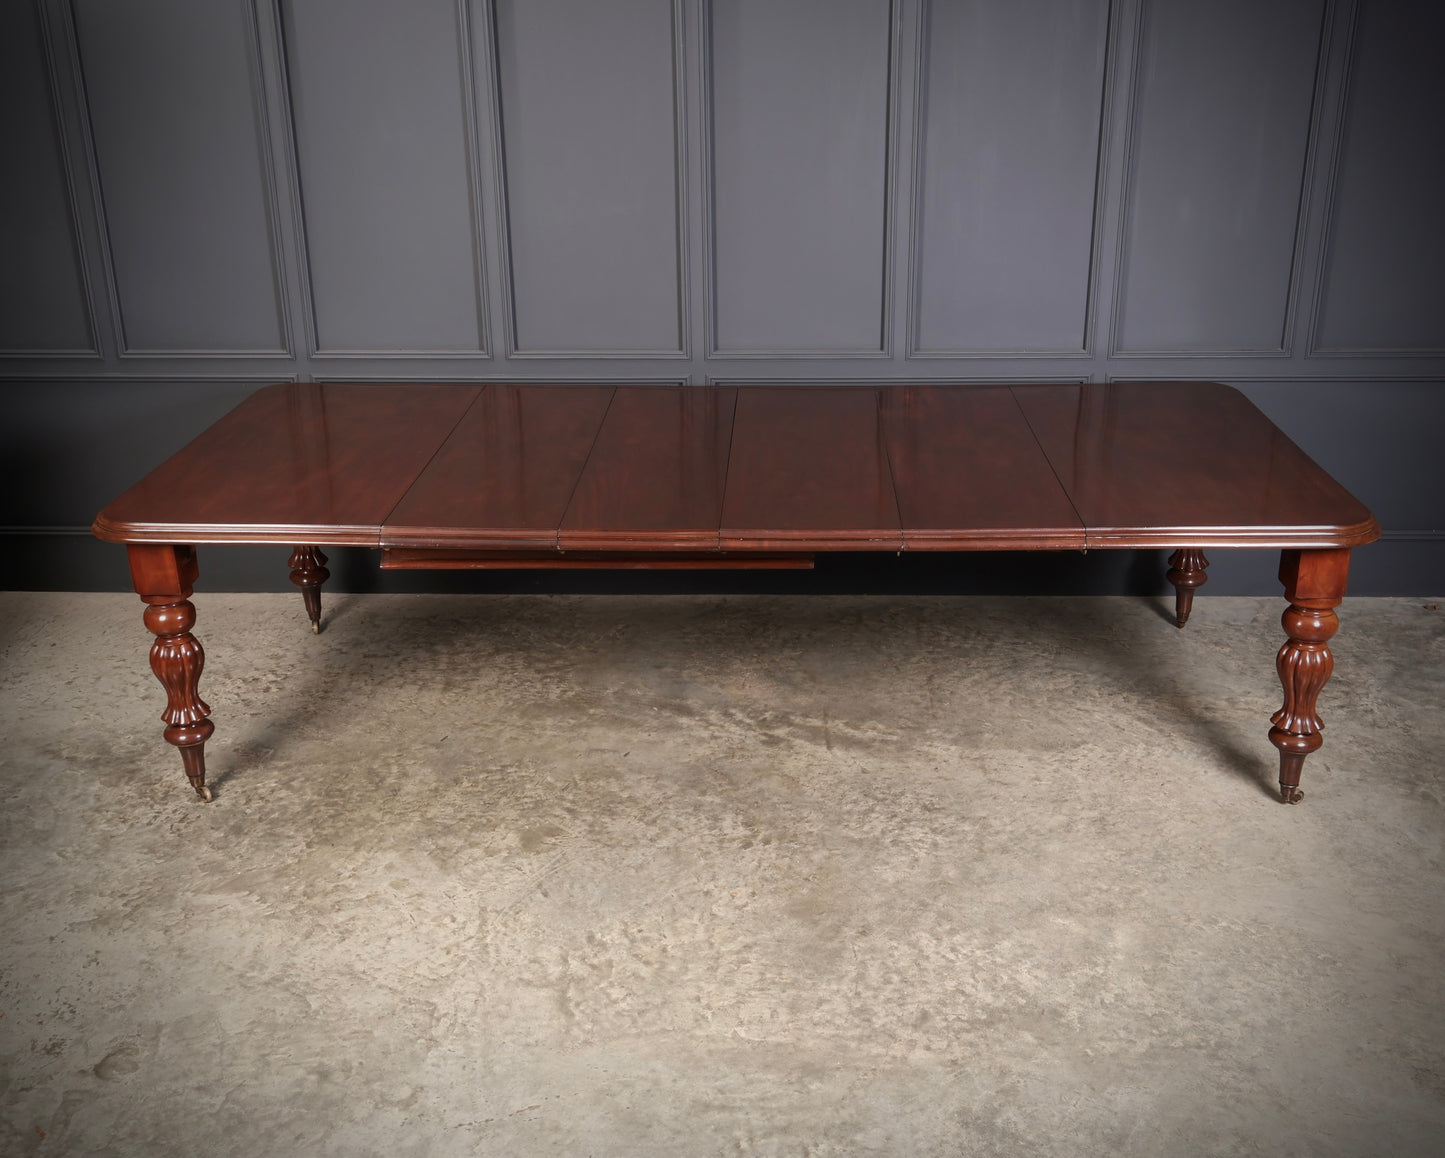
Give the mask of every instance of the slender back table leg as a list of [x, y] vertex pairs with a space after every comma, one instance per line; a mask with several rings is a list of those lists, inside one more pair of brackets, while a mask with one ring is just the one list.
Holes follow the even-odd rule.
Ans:
[[194, 547], [132, 543], [127, 549], [134, 587], [145, 604], [144, 623], [157, 638], [150, 649], [150, 666], [167, 693], [164, 738], [179, 749], [188, 780], [203, 802], [213, 797], [205, 782], [204, 744], [214, 732], [209, 706], [199, 697], [198, 684], [204, 662], [204, 650], [190, 631], [196, 620], [195, 609], [189, 598], [199, 571]]
[[319, 633], [321, 613], [321, 587], [331, 574], [326, 567], [327, 558], [317, 546], [296, 545], [289, 559], [290, 581], [301, 590], [306, 611], [311, 622], [313, 633]]
[[1177, 626], [1182, 629], [1189, 619], [1195, 590], [1206, 582], [1208, 562], [1201, 548], [1188, 547], [1176, 550], [1169, 559], [1169, 568], [1166, 577], [1176, 590], [1176, 616]]
[[1347, 548], [1313, 550], [1284, 550], [1281, 557], [1280, 576], [1289, 605], [1281, 619], [1288, 640], [1277, 653], [1277, 669], [1284, 692], [1283, 707], [1273, 715], [1269, 739], [1280, 751], [1280, 784], [1282, 801], [1293, 804], [1303, 798], [1299, 786], [1305, 756], [1321, 747], [1323, 723], [1316, 710], [1317, 698], [1333, 671], [1333, 657], [1327, 643], [1339, 626], [1334, 609], [1342, 602], [1347, 580], [1350, 552]]

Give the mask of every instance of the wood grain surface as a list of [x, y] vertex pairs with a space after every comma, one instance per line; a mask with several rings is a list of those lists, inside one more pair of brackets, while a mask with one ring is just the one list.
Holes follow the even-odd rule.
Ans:
[[907, 549], [961, 549], [989, 543], [1000, 549], [1083, 548], [1086, 537], [1084, 526], [1050, 467], [1008, 387], [938, 386], [884, 387], [882, 413], [885, 442], [900, 506], [903, 538]]
[[1013, 392], [1060, 482], [1088, 529], [1089, 546], [1357, 546], [1379, 537], [1379, 528], [1369, 511], [1320, 468], [1237, 390], [1219, 383], [1171, 382], [1013, 387]]
[[882, 436], [879, 392], [873, 387], [757, 387], [742, 388], [739, 392], [720, 535], [720, 546], [731, 549], [899, 550], [903, 544], [897, 502]]
[[257, 542], [376, 545], [382, 523], [477, 396], [480, 386], [288, 383], [264, 387], [141, 480], [100, 514], [93, 530], [102, 539], [127, 542]]
[[717, 546], [737, 390], [729, 387], [635, 387], [618, 388], [559, 530], [559, 546], [568, 549], [691, 549]]
[[386, 521], [381, 537], [381, 546], [531, 547], [556, 545], [557, 532], [614, 393], [612, 386], [527, 386], [492, 384], [487, 387]]
[[96, 520], [95, 534], [119, 542], [347, 544], [431, 550], [657, 553], [772, 552], [1250, 546], [1334, 548], [1359, 546], [1379, 536], [1374, 517], [1236, 390], [1214, 382], [1059, 385], [765, 385], [730, 387], [599, 385], [280, 385], [257, 393], [108, 507]]

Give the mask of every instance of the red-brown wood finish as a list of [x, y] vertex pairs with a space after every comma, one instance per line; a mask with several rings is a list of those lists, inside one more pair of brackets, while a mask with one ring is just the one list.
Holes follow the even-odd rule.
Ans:
[[722, 552], [716, 551], [679, 552], [647, 549], [635, 552], [615, 550], [599, 551], [484, 551], [383, 548], [380, 568], [391, 570], [734, 570], [766, 569], [811, 570], [814, 566], [814, 555], [807, 553]]
[[1352, 548], [1379, 537], [1375, 519], [1236, 391], [1215, 383], [1117, 383], [1074, 386], [666, 386], [285, 384], [261, 390], [106, 508], [95, 520], [97, 536], [128, 544], [133, 577], [153, 633], [152, 666], [167, 692], [166, 738], [180, 749], [188, 777], [205, 798], [204, 744], [213, 728], [198, 689], [204, 654], [192, 633], [196, 542], [271, 542], [292, 544], [291, 572], [317, 630], [327, 543], [381, 547], [388, 568], [593, 568], [808, 567], [814, 551], [1044, 549], [1169, 546], [1181, 627], [1206, 568], [1206, 546], [1283, 547], [1281, 575], [1289, 602], [1278, 669], [1286, 697], [1269, 736], [1280, 751], [1282, 798], [1296, 801], [1302, 760], [1321, 745], [1316, 701], [1334, 662], [1329, 651]]
[[1178, 549], [1171, 555], [1166, 577], [1176, 590], [1176, 623], [1179, 628], [1183, 629], [1190, 617], [1195, 590], [1207, 581], [1208, 561], [1202, 549], [1192, 547]]
[[558, 540], [561, 549], [675, 550], [717, 547], [737, 391], [728, 387], [639, 387], [618, 387], [561, 523]]
[[1006, 387], [900, 385], [881, 389], [881, 414], [885, 446], [898, 499], [905, 550], [1083, 548], [1086, 538], [1084, 525], [1052, 472], [1011, 391]]
[[1086, 525], [1090, 547], [1227, 546], [1326, 547], [1357, 546], [1377, 539], [1380, 529], [1368, 510], [1319, 468], [1237, 390], [1215, 382], [1090, 384], [1075, 386], [1022, 386], [1012, 388], [1053, 469]]
[[[97, 536], [119, 542], [254, 542], [525, 549], [591, 542], [601, 549], [706, 548], [714, 530], [732, 550], [995, 549], [1006, 546], [1077, 546], [1081, 526], [1087, 546], [1358, 546], [1379, 536], [1374, 518], [1234, 390], [1214, 383], [1124, 383], [1071, 386], [736, 387], [735, 417], [728, 427], [729, 388], [536, 385], [396, 385], [291, 383], [258, 392], [104, 510], [94, 523]], [[1036, 446], [1000, 401], [1005, 388], [1014, 396]], [[718, 527], [704, 519], [723, 462]], [[622, 398], [617, 417], [604, 423], [614, 393]]]
[[1335, 610], [1344, 597], [1351, 551], [1345, 550], [1287, 550], [1282, 553], [1279, 575], [1289, 604], [1281, 619], [1287, 638], [1277, 654], [1277, 671], [1284, 690], [1284, 705], [1273, 716], [1269, 739], [1280, 750], [1280, 795], [1285, 803], [1298, 803], [1302, 796], [1298, 786], [1305, 757], [1321, 747], [1323, 723], [1316, 709], [1319, 694], [1333, 673], [1333, 656], [1327, 644], [1339, 627]]
[[478, 386], [286, 383], [261, 389], [106, 508], [96, 519], [93, 532], [102, 539], [126, 542], [251, 542], [377, 545], [380, 525], [476, 397]]
[[386, 520], [380, 538], [383, 547], [523, 548], [556, 547], [559, 528], [614, 393], [613, 386], [528, 386], [489, 384]]
[[321, 611], [321, 588], [330, 575], [326, 566], [327, 558], [317, 546], [299, 545], [294, 548], [289, 560], [289, 580], [301, 590], [304, 605], [314, 633], [320, 633]]
[[903, 545], [902, 530], [880, 422], [880, 397], [875, 387], [741, 387], [738, 396], [719, 541], [725, 549], [804, 550], [900, 550]]
[[186, 776], [200, 799], [209, 802], [213, 796], [205, 781], [204, 744], [214, 732], [209, 706], [200, 698], [198, 686], [204, 663], [204, 650], [191, 632], [197, 615], [189, 598], [198, 575], [196, 551], [188, 546], [138, 544], [127, 547], [134, 588], [145, 604], [144, 625], [156, 636], [149, 653], [151, 669], [167, 693], [167, 706], [161, 717], [165, 721], [164, 739], [179, 749]]

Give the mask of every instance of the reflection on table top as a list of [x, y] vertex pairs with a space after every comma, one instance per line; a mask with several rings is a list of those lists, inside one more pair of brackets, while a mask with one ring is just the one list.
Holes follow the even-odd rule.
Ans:
[[1030, 549], [1180, 545], [1217, 546], [1353, 547], [1380, 534], [1373, 517], [1237, 391], [1215, 382], [1062, 385], [805, 385], [705, 386], [498, 384], [281, 384], [260, 390], [105, 509], [94, 525], [100, 538], [125, 542], [276, 542], [449, 549], [745, 551]]

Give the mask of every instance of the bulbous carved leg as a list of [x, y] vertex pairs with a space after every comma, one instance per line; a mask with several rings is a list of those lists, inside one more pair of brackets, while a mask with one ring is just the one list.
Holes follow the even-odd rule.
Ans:
[[331, 576], [326, 566], [327, 558], [317, 546], [297, 545], [289, 558], [290, 581], [301, 590], [306, 611], [311, 622], [313, 633], [319, 633], [321, 613], [321, 586]]
[[1273, 715], [1269, 738], [1281, 752], [1280, 782], [1282, 798], [1286, 803], [1296, 803], [1303, 797], [1298, 787], [1305, 756], [1321, 747], [1323, 723], [1316, 710], [1317, 698], [1333, 671], [1333, 656], [1326, 643], [1338, 629], [1338, 618], [1332, 609], [1313, 609], [1290, 604], [1281, 620], [1289, 640], [1278, 651], [1276, 666], [1284, 691], [1283, 707]]
[[1323, 723], [1316, 709], [1319, 694], [1333, 673], [1334, 659], [1327, 643], [1339, 628], [1335, 608], [1342, 601], [1348, 569], [1349, 550], [1283, 551], [1280, 574], [1289, 604], [1282, 617], [1282, 625], [1288, 638], [1277, 654], [1276, 667], [1285, 695], [1282, 708], [1273, 715], [1269, 739], [1280, 752], [1279, 782], [1283, 802], [1293, 804], [1303, 799], [1299, 786], [1305, 756], [1321, 748]]
[[210, 801], [213, 795], [205, 783], [204, 743], [213, 734], [214, 724], [209, 720], [210, 708], [199, 696], [198, 685], [204, 662], [204, 651], [190, 631], [195, 622], [195, 608], [188, 600], [162, 596], [146, 597], [145, 626], [158, 637], [150, 649], [150, 666], [167, 693], [167, 706], [162, 716], [166, 724], [164, 738], [179, 749], [187, 777], [202, 801]]
[[1182, 629], [1189, 619], [1195, 590], [1207, 581], [1206, 571], [1208, 562], [1201, 548], [1180, 548], [1171, 555], [1166, 577], [1176, 590], [1176, 616], [1177, 626]]

